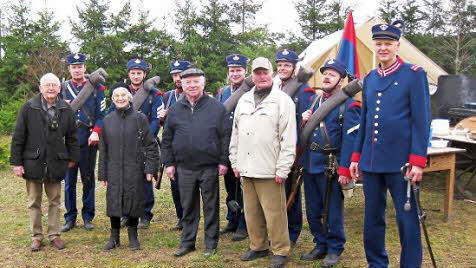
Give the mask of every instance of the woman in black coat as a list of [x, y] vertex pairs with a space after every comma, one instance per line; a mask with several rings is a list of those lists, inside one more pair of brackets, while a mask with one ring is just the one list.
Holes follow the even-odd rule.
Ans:
[[120, 217], [128, 217], [128, 227], [129, 247], [133, 250], [139, 249], [140, 245], [137, 236], [138, 218], [144, 215], [144, 194], [145, 180], [150, 181], [157, 171], [159, 162], [159, 155], [157, 142], [149, 132], [148, 120], [145, 115], [133, 110], [131, 103], [132, 97], [128, 90], [122, 87], [115, 89], [112, 95], [112, 100], [116, 107], [115, 111], [107, 115], [103, 120], [104, 124], [101, 133], [99, 149], [99, 169], [98, 178], [107, 188], [106, 198], [107, 202], [107, 214], [111, 221], [111, 234], [109, 242], [105, 245], [105, 250], [109, 250], [119, 246]]

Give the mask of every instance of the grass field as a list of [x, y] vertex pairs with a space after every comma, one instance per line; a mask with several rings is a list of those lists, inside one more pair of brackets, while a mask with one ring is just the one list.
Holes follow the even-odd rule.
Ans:
[[[239, 242], [231, 242], [231, 234], [220, 238], [217, 255], [207, 258], [203, 257], [203, 220], [200, 226], [197, 244], [197, 251], [181, 258], [174, 258], [173, 254], [179, 245], [180, 233], [168, 231], [176, 222], [175, 212], [171, 196], [169, 181], [165, 179], [161, 191], [155, 191], [156, 203], [153, 211], [155, 215], [150, 228], [146, 230], [140, 230], [139, 234], [142, 250], [134, 252], [129, 251], [127, 247], [127, 230], [121, 233], [121, 248], [108, 253], [101, 250], [109, 237], [109, 220], [105, 215], [105, 188], [96, 183], [96, 217], [94, 221], [96, 228], [89, 232], [83, 229], [81, 220], [78, 227], [62, 236], [66, 241], [67, 248], [60, 252], [47, 245], [40, 252], [34, 253], [30, 252], [31, 244], [25, 185], [23, 179], [14, 177], [10, 169], [0, 170], [0, 267], [228, 267], [267, 267], [269, 258], [246, 263], [239, 261], [239, 255], [248, 248], [247, 240]], [[440, 267], [476, 267], [476, 204], [455, 199], [453, 220], [448, 223], [443, 222], [442, 201], [444, 197], [445, 186], [443, 174], [434, 173], [426, 176], [422, 186], [424, 190], [422, 196], [423, 206], [428, 212], [427, 224], [433, 249]], [[345, 201], [345, 210], [347, 243], [339, 267], [366, 267], [366, 263], [362, 240], [363, 224], [363, 197], [362, 188], [357, 188], [353, 198]], [[288, 267], [321, 267], [319, 262], [306, 262], [298, 260], [301, 254], [312, 249], [313, 245], [307, 222], [304, 217], [304, 227], [296, 247], [293, 249]], [[393, 206], [389, 198], [387, 221], [389, 225], [387, 231], [387, 247], [392, 267], [398, 267], [399, 245]], [[221, 182], [221, 226], [225, 225], [224, 186]], [[43, 203], [43, 212], [44, 232], [46, 233], [47, 202], [45, 197]], [[424, 247], [424, 267], [431, 267], [428, 253]], [[78, 197], [78, 208], [83, 207]], [[77, 192], [81, 193], [81, 183]]]

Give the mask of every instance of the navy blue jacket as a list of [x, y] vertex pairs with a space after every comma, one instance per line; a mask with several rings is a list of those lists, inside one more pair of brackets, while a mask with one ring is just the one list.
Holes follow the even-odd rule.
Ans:
[[431, 116], [429, 91], [427, 77], [425, 71], [418, 66], [405, 63], [398, 57], [396, 64], [387, 71], [379, 69], [372, 70], [364, 80], [363, 97], [359, 135], [356, 141], [352, 158], [352, 162], [359, 162], [360, 170], [379, 173], [394, 172], [400, 172], [400, 168], [406, 163], [424, 168], [426, 164], [427, 149]]
[[212, 166], [220, 164], [226, 165], [228, 163], [229, 145], [231, 134], [231, 125], [223, 105], [215, 99], [205, 94], [203, 95], [193, 108], [185, 97], [183, 98], [174, 105], [169, 108], [162, 136], [162, 149], [163, 163], [167, 166], [175, 166], [179, 165], [192, 170], [196, 170], [203, 167]]
[[[360, 109], [361, 103], [349, 98], [344, 104], [344, 109], [342, 121], [340, 123], [339, 115], [341, 107], [337, 106], [326, 116], [324, 120], [332, 147], [340, 148], [336, 156], [339, 164], [338, 174], [350, 177], [349, 166], [355, 140], [359, 129]], [[311, 174], [316, 174], [324, 172], [324, 168], [327, 163], [327, 156], [318, 151], [312, 151], [307, 147], [304, 151], [301, 163], [306, 171]], [[316, 143], [322, 146], [326, 145], [321, 134], [319, 125], [312, 133], [309, 139], [309, 147], [312, 143]], [[316, 111], [319, 106], [319, 100], [314, 107], [312, 112]], [[313, 99], [322, 97], [317, 95], [311, 99]]]
[[[79, 122], [77, 130], [78, 138], [80, 146], [87, 145], [90, 134], [90, 128], [85, 126], [91, 126], [92, 130], [100, 134], [103, 124], [103, 119], [105, 115], [106, 105], [104, 91], [107, 89], [102, 85], [96, 85], [95, 93], [91, 94], [83, 106], [87, 108], [89, 115], [82, 108], [77, 111], [74, 118]], [[62, 86], [62, 97], [67, 103], [71, 103], [76, 97], [82, 89], [87, 80], [80, 84], [76, 84], [71, 80], [67, 80]]]

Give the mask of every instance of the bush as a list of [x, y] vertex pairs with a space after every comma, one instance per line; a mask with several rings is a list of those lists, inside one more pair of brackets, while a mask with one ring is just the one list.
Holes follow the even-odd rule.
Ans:
[[0, 169], [3, 169], [8, 167], [9, 166], [10, 146], [10, 137], [5, 137], [0, 139]]
[[16, 118], [17, 114], [21, 107], [27, 100], [25, 99], [10, 99], [10, 100], [3, 104], [0, 109], [0, 133], [3, 134], [11, 134], [13, 131], [15, 126]]

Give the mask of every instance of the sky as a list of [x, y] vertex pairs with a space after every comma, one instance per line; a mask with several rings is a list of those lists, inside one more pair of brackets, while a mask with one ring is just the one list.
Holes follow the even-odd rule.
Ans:
[[[263, 6], [256, 17], [256, 23], [260, 25], [268, 25], [268, 29], [273, 32], [280, 32], [282, 33], [299, 31], [299, 27], [297, 23], [298, 16], [294, 6], [294, 2], [299, 0], [263, 0]], [[70, 33], [69, 18], [77, 17], [76, 6], [81, 5], [83, 1], [67, 0], [29, 0], [31, 3], [31, 7], [34, 12], [42, 9], [46, 7], [55, 13], [55, 18], [62, 24], [61, 33], [63, 39], [68, 39], [71, 37]], [[175, 10], [175, 0], [131, 0], [133, 10], [137, 10], [141, 5], [143, 9], [150, 10], [150, 16], [157, 19], [155, 24], [157, 28], [168, 27], [173, 24], [173, 14]], [[354, 22], [357, 24], [361, 23], [377, 14], [377, 0], [343, 0], [344, 5], [349, 5], [353, 7], [353, 12]], [[111, 11], [116, 12], [121, 8], [125, 1], [121, 0], [109, 0]], [[12, 0], [0, 0], [0, 8], [5, 7]], [[197, 6], [201, 0], [193, 0]], [[172, 29], [170, 32], [174, 33], [177, 29]]]

